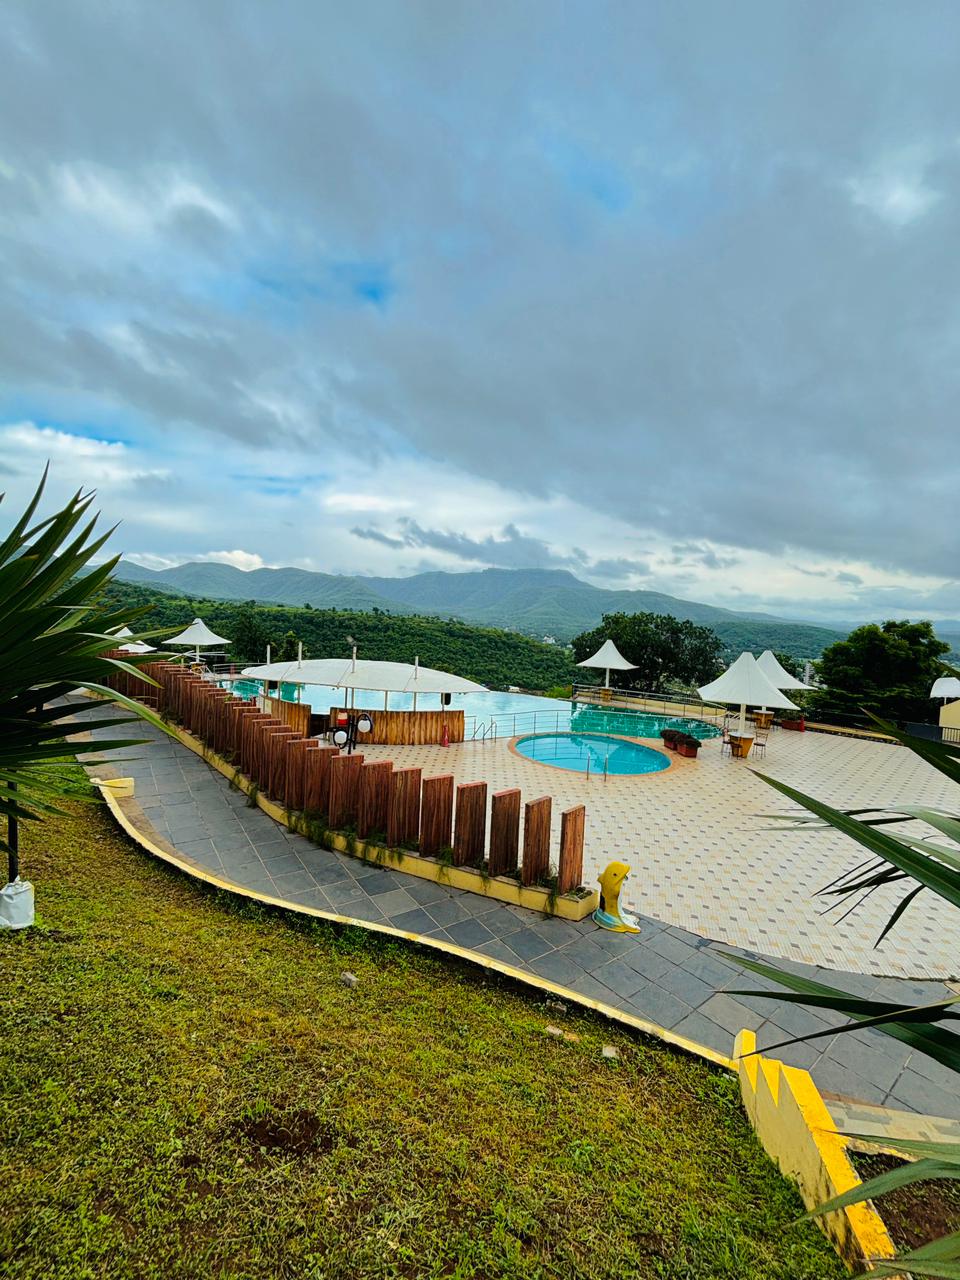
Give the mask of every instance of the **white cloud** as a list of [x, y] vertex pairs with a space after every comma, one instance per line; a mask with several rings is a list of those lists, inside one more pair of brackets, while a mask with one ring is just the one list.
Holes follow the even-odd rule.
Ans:
[[55, 428], [28, 422], [20, 422], [0, 426], [0, 445], [13, 452], [7, 455], [18, 463], [26, 463], [38, 473], [46, 459], [55, 464], [60, 477], [75, 480], [75, 487], [82, 485], [127, 485], [140, 480], [166, 478], [169, 473], [167, 468], [149, 466], [139, 454], [124, 443], [81, 436]]
[[903, 227], [922, 217], [942, 199], [942, 193], [929, 185], [926, 179], [927, 158], [915, 151], [888, 157], [869, 170], [848, 180], [848, 189], [854, 204], [867, 209], [879, 218], [897, 227]]
[[410, 509], [414, 505], [411, 499], [385, 494], [334, 492], [323, 497], [323, 505], [330, 511], [353, 513], [373, 512], [386, 513]]
[[226, 564], [245, 571], [266, 567], [263, 557], [258, 554], [239, 549], [229, 551], [212, 551], [195, 555], [191, 558], [198, 561], [208, 561]]

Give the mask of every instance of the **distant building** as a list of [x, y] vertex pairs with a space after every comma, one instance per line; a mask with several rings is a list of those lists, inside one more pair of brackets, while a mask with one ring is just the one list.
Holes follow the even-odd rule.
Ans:
[[543, 643], [551, 645], [556, 645], [557, 642], [555, 637], [551, 635], [545, 635], [542, 637]]

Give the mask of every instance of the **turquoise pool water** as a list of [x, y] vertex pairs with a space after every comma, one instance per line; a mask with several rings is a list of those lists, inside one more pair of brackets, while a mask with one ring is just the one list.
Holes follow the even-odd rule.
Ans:
[[666, 755], [649, 747], [598, 734], [568, 733], [554, 733], [521, 738], [515, 745], [517, 752], [528, 759], [562, 769], [592, 774], [633, 775], [652, 773], [668, 768], [671, 762]]
[[[678, 718], [624, 709], [600, 709], [534, 695], [486, 691], [453, 696], [449, 705], [464, 712], [466, 737], [480, 736], [484, 729], [500, 737], [516, 737], [523, 734], [571, 731], [657, 739], [664, 728], [675, 728], [702, 739], [717, 736], [720, 731], [713, 725], [699, 720]], [[304, 685], [301, 691], [302, 701], [309, 703], [315, 712], [328, 712], [331, 706], [344, 706], [344, 690], [326, 686]], [[356, 690], [352, 705], [375, 713], [384, 707], [384, 694], [373, 691]], [[408, 710], [412, 708], [412, 694], [390, 693], [388, 697], [388, 710]], [[260, 692], [259, 681], [235, 682], [233, 689], [240, 696], [251, 697]], [[417, 702], [420, 710], [436, 710], [440, 704], [439, 695], [422, 695]], [[281, 695], [285, 700], [296, 701], [297, 687], [291, 684], [282, 684]]]

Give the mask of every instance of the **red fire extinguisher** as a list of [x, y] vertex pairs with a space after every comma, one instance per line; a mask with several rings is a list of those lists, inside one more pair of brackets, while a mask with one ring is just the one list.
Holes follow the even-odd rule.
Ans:
[[445, 747], [449, 747], [450, 743], [447, 723], [444, 721], [441, 746]]

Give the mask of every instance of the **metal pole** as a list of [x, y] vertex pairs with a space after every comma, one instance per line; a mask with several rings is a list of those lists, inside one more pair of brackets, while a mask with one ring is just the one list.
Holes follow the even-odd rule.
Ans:
[[[19, 878], [19, 844], [18, 821], [13, 815], [9, 813], [7, 823], [9, 851], [8, 856], [8, 882], [13, 883]], [[17, 790], [17, 785], [14, 781], [8, 784], [8, 791], [14, 794]]]

